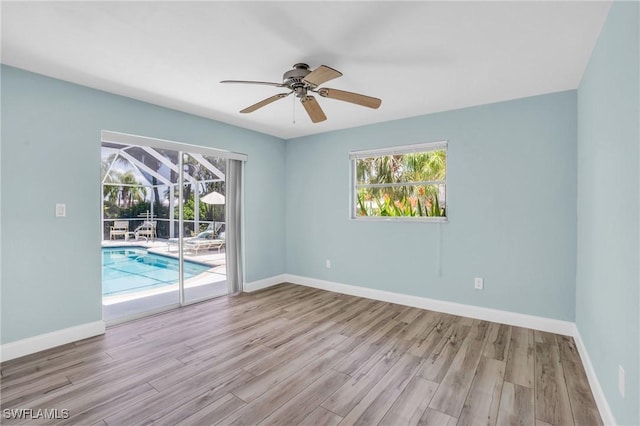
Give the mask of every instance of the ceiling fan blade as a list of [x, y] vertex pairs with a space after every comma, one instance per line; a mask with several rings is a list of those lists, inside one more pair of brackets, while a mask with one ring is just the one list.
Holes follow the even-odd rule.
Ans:
[[233, 80], [222, 80], [224, 81], [220, 81], [220, 83], [232, 83], [251, 84], [268, 85], [278, 87], [286, 87], [286, 85], [279, 83], [270, 82], [254, 81]]
[[283, 93], [272, 96], [261, 101], [244, 109], [239, 112], [241, 113], [250, 113], [275, 101], [286, 97], [292, 93], [293, 92], [288, 92], [290, 93]]
[[382, 101], [380, 99], [364, 95], [336, 89], [326, 88], [321, 88], [316, 92], [321, 96], [329, 98], [348, 102], [367, 107], [371, 108], [376, 109], [380, 106]]
[[301, 98], [301, 102], [312, 121], [314, 123], [325, 121], [327, 118], [320, 106], [316, 100], [313, 96], [306, 96]]
[[325, 65], [322, 65], [304, 77], [303, 81], [316, 87], [330, 80], [334, 79], [343, 75], [342, 73]]

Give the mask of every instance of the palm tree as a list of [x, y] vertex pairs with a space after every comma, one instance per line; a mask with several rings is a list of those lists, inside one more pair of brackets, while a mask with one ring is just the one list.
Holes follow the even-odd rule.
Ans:
[[[121, 175], [120, 183], [123, 184], [120, 188], [121, 199], [125, 208], [131, 207], [134, 201], [138, 202], [142, 201], [146, 198], [147, 192], [146, 188], [142, 186], [140, 182], [137, 181], [135, 177], [131, 171], [127, 171]], [[132, 185], [141, 185], [139, 186], [130, 186]]]
[[405, 156], [406, 162], [405, 164], [406, 170], [405, 174], [408, 179], [415, 181], [427, 181], [444, 180], [446, 173], [446, 154], [444, 150], [421, 153], [409, 154]]
[[[129, 161], [116, 153], [109, 155], [106, 160], [102, 160], [101, 165], [101, 175], [103, 184], [103, 197], [107, 199], [109, 202], [118, 206], [122, 203], [126, 202], [128, 195], [128, 189], [124, 189], [125, 197], [123, 194], [123, 188], [118, 184], [134, 182], [133, 183], [138, 184], [131, 172], [122, 173], [117, 170], [114, 170], [111, 166], [114, 162], [119, 165], [125, 167], [130, 166]], [[124, 177], [127, 173], [131, 175]]]
[[107, 199], [109, 203], [116, 205], [120, 191], [120, 187], [118, 185], [121, 179], [121, 174], [115, 171], [111, 171], [109, 175], [104, 178], [103, 185], [103, 198]]
[[359, 183], [374, 184], [391, 183], [398, 182], [398, 178], [402, 174], [403, 166], [403, 155], [390, 155], [377, 157], [361, 159], [357, 160], [357, 175]]

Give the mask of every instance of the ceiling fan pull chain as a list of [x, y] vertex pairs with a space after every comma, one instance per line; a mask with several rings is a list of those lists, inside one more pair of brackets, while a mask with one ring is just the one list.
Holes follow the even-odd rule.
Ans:
[[293, 119], [293, 125], [297, 124], [296, 123], [295, 117], [295, 113], [296, 99], [297, 98], [293, 97], [293, 103], [292, 101], [293, 107], [292, 115]]

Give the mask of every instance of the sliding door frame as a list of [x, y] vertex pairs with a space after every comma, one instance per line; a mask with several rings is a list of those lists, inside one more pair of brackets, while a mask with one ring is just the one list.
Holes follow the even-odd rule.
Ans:
[[155, 148], [195, 153], [214, 156], [222, 158], [244, 161], [248, 161], [248, 155], [246, 154], [198, 145], [187, 144], [185, 143], [161, 139], [102, 130], [101, 133], [101, 142], [111, 142], [121, 144], [144, 146]]
[[[182, 201], [184, 194], [184, 155], [192, 153], [223, 158], [227, 160], [240, 160], [242, 164], [241, 198], [242, 208], [242, 214], [240, 223], [242, 240], [241, 257], [237, 261], [242, 263], [243, 270], [245, 270], [244, 229], [244, 164], [248, 159], [248, 155], [214, 148], [155, 138], [103, 130], [101, 130], [101, 143], [107, 142], [176, 151], [178, 155], [178, 197], [180, 204], [178, 219], [179, 227], [178, 231], [179, 287], [179, 302], [129, 316], [108, 321], [107, 326], [118, 324], [201, 302], [213, 298], [209, 297], [186, 301], [184, 287], [184, 228], [183, 224], [184, 216]], [[103, 213], [101, 209], [101, 224], [103, 219]], [[244, 282], [239, 284], [243, 286]]]

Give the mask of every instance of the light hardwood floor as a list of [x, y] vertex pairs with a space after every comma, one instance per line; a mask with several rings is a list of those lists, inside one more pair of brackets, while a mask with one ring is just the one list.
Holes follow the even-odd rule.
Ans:
[[160, 424], [165, 425], [231, 424], [330, 425], [456, 425], [602, 425], [573, 338], [291, 285], [284, 284], [255, 293], [222, 298], [110, 328], [106, 334], [2, 364], [1, 409], [23, 408], [69, 410], [70, 418], [51, 421], [1, 419], [2, 424], [42, 424], [46, 423], [100, 425]]

